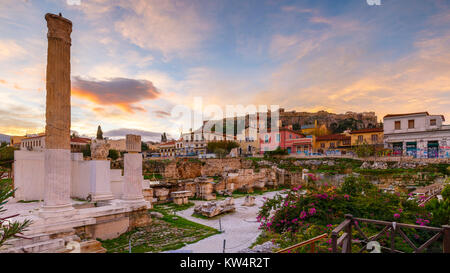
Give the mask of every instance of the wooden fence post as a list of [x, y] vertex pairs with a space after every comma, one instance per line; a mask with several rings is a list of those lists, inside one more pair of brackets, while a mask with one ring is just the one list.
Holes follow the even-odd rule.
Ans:
[[350, 220], [349, 224], [345, 227], [345, 232], [348, 234], [346, 240], [347, 240], [347, 244], [346, 245], [347, 249], [345, 249], [345, 253], [351, 253], [352, 251], [352, 234], [353, 216], [350, 214], [346, 214], [344, 218]]
[[332, 233], [331, 238], [332, 236], [332, 251], [333, 253], [337, 253], [337, 234]]
[[450, 253], [450, 225], [444, 225], [443, 228], [443, 252], [446, 253]]

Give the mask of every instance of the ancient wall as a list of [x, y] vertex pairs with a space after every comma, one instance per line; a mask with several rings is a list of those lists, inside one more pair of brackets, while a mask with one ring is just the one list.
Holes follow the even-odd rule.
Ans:
[[201, 173], [202, 175], [207, 176], [216, 176], [220, 175], [225, 171], [235, 170], [240, 169], [242, 168], [242, 164], [241, 159], [237, 158], [231, 158], [229, 159], [208, 159], [204, 161], [206, 163], [202, 166]]
[[[206, 159], [201, 161], [199, 160], [183, 160], [183, 159], [171, 161], [170, 163], [165, 164], [144, 163], [145, 167], [145, 172], [152, 173], [154, 172], [163, 174], [164, 178], [169, 179], [190, 179], [195, 178], [201, 176], [219, 176], [225, 171], [235, 170], [243, 168], [243, 164], [239, 158], [231, 158], [229, 159]], [[250, 161], [247, 165], [252, 163]]]

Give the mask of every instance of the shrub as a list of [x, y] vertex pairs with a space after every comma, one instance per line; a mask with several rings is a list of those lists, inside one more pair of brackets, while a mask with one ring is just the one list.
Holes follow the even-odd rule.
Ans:
[[288, 153], [286, 149], [283, 149], [279, 147], [276, 148], [276, 149], [272, 151], [268, 151], [264, 152], [264, 155], [265, 157], [269, 157], [279, 155], [288, 155]]
[[119, 153], [118, 151], [114, 149], [111, 149], [110, 148], [109, 153], [108, 157], [112, 159], [113, 160], [117, 160], [119, 157]]

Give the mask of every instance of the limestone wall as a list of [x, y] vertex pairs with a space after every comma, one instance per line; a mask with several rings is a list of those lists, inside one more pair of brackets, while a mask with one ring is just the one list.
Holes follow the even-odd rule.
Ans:
[[228, 159], [208, 159], [204, 161], [206, 163], [202, 166], [201, 173], [202, 175], [207, 176], [216, 176], [220, 175], [225, 171], [241, 169], [242, 168], [242, 164], [241, 159], [237, 158], [232, 158]]

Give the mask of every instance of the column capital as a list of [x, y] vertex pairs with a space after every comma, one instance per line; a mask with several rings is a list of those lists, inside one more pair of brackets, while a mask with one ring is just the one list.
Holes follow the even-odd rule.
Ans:
[[47, 36], [49, 39], [52, 38], [60, 39], [69, 44], [71, 44], [71, 39], [70, 35], [72, 31], [72, 22], [64, 17], [49, 13], [45, 14], [45, 18], [47, 22], [48, 32]]

